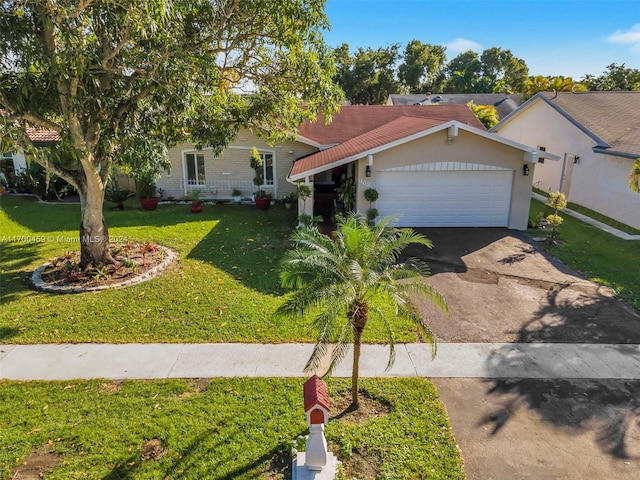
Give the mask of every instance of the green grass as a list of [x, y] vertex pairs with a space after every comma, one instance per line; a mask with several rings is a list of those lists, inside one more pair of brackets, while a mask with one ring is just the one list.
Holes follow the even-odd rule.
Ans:
[[[588, 278], [594, 281], [614, 288], [620, 297], [637, 310], [640, 310], [640, 241], [622, 240], [599, 229], [560, 212], [565, 221], [559, 228], [561, 244], [556, 246], [541, 244], [550, 253], [573, 269], [583, 274]], [[530, 214], [530, 218], [534, 218], [538, 212], [542, 212], [546, 215], [551, 213], [551, 209], [540, 201], [532, 200]]]
[[[158, 278], [133, 286], [94, 293], [67, 295], [44, 294], [31, 290], [29, 279], [33, 270], [49, 259], [78, 248], [79, 205], [39, 204], [32, 197], [3, 196], [0, 212], [0, 281], [1, 287], [0, 342], [13, 343], [104, 342], [124, 343], [131, 342], [312, 342], [316, 337], [309, 321], [274, 316], [274, 311], [281, 304], [283, 292], [279, 285], [279, 262], [289, 245], [288, 240], [295, 223], [294, 213], [279, 204], [263, 212], [249, 205], [206, 205], [202, 214], [191, 214], [187, 205], [162, 205], [153, 212], [141, 211], [131, 199], [126, 210], [105, 209], [106, 220], [111, 238], [158, 243], [178, 251], [179, 264]], [[371, 323], [364, 334], [366, 342], [386, 342], [386, 330]], [[409, 322], [398, 324], [396, 341], [415, 341], [417, 337]]]
[[[634, 228], [597, 212], [577, 204], [569, 202], [566, 208], [582, 214], [600, 222], [615, 228], [629, 234], [636, 235], [640, 234], [640, 230]], [[535, 188], [533, 190], [537, 193], [546, 197], [550, 196], [548, 193], [539, 189]]]
[[[307, 433], [302, 397], [302, 379], [214, 379], [203, 389], [186, 380], [148, 381], [126, 381], [117, 389], [107, 389], [105, 381], [49, 382], [0, 382], [3, 398], [0, 409], [0, 479], [10, 480], [12, 469], [23, 462], [27, 454], [48, 443], [60, 457], [60, 462], [46, 478], [59, 479], [97, 478], [114, 479], [211, 478], [255, 479], [270, 471], [270, 478], [285, 478], [292, 439]], [[431, 383], [420, 379], [362, 379], [362, 386], [366, 394], [391, 406], [389, 414], [360, 423], [351, 423], [347, 417], [331, 420], [325, 432], [332, 450], [345, 463], [346, 475], [359, 473], [351, 470], [358, 459], [364, 458], [378, 466], [378, 479], [463, 479], [462, 464], [445, 412]], [[161, 438], [168, 445], [168, 453], [157, 460], [141, 461], [141, 447], [152, 438]], [[347, 380], [330, 379], [329, 386], [331, 397], [350, 388]]]

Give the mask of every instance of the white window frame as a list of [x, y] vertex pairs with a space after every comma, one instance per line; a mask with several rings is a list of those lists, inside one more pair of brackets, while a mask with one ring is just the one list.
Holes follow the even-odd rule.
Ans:
[[[190, 188], [207, 186], [206, 169], [206, 159], [204, 153], [201, 151], [185, 151], [183, 154], [183, 172], [185, 191]], [[189, 174], [189, 156], [193, 156], [195, 177], [196, 183], [190, 183]], [[202, 172], [199, 171], [198, 162], [200, 156], [202, 159]], [[202, 180], [200, 179], [202, 174]]]
[[[275, 154], [272, 152], [259, 152], [262, 160], [263, 176], [263, 180], [262, 187], [275, 187], [276, 176], [275, 163]], [[271, 179], [270, 183], [267, 183], [267, 156], [271, 156]]]

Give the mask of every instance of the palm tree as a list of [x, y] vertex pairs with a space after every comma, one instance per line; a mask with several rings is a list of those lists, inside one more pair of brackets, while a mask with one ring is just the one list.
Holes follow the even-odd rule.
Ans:
[[629, 185], [632, 191], [637, 192], [635, 193], [640, 193], [640, 158], [635, 161], [635, 162], [629, 174]]
[[[282, 262], [281, 280], [283, 287], [295, 289], [279, 309], [280, 313], [301, 317], [309, 313], [315, 316], [314, 323], [319, 332], [313, 352], [305, 367], [305, 372], [315, 372], [331, 346], [330, 364], [326, 374], [330, 374], [338, 362], [346, 355], [349, 345], [353, 344], [352, 389], [352, 408], [358, 408], [359, 402], [358, 390], [359, 364], [363, 332], [369, 320], [379, 322], [388, 332], [390, 351], [387, 369], [394, 363], [394, 334], [391, 321], [400, 318], [411, 320], [435, 348], [429, 328], [411, 306], [412, 295], [422, 296], [448, 313], [448, 307], [443, 297], [422, 279], [429, 274], [427, 265], [416, 258], [396, 264], [403, 249], [410, 244], [419, 244], [431, 248], [432, 241], [410, 229], [401, 229], [390, 227], [393, 217], [382, 218], [375, 226], [370, 226], [364, 216], [353, 213], [339, 220], [333, 239], [323, 234], [315, 227], [300, 229], [293, 234], [293, 248], [286, 253]], [[390, 301], [394, 307], [392, 317], [384, 315], [382, 305]]]

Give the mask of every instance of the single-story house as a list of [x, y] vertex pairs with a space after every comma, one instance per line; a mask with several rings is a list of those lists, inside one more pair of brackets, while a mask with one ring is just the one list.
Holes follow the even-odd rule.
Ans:
[[526, 144], [556, 155], [560, 160], [543, 159], [535, 169], [533, 177], [533, 186], [548, 192], [562, 191], [569, 201], [584, 206], [635, 228], [640, 228], [640, 196], [629, 189], [628, 176], [636, 158], [640, 158], [640, 92], [614, 91], [610, 92], [542, 92], [535, 95], [513, 113], [490, 129], [502, 137]]
[[[0, 183], [5, 183], [10, 186], [13, 186], [15, 179], [15, 175], [22, 170], [27, 168], [27, 161], [22, 151], [16, 151], [14, 152], [2, 152], [0, 155]], [[38, 145], [48, 144], [59, 140], [59, 136], [56, 132], [47, 130], [39, 129], [26, 125], [26, 132], [31, 141]]]
[[499, 119], [504, 118], [517, 109], [522, 102], [522, 94], [504, 94], [482, 93], [448, 94], [437, 94], [429, 92], [425, 94], [392, 94], [388, 96], [387, 105], [412, 105], [419, 106], [442, 105], [466, 105], [472, 101], [476, 106], [483, 105], [493, 106], [496, 110]]
[[533, 174], [539, 157], [557, 161], [556, 156], [488, 132], [466, 105], [434, 105], [428, 108], [417, 106], [362, 106], [343, 106], [328, 126], [322, 119], [302, 124], [296, 139], [271, 145], [249, 130], [242, 130], [232, 144], [217, 156], [212, 149], [200, 149], [188, 144], [177, 145], [168, 151], [172, 169], [161, 176], [157, 183], [165, 198], [185, 198], [193, 190], [201, 190], [204, 198], [230, 199], [235, 188], [247, 199], [259, 188], [253, 183], [257, 173], [251, 166], [252, 150], [257, 149], [263, 163], [260, 175], [263, 181], [259, 187], [277, 198], [294, 190], [299, 182], [311, 186], [312, 196], [298, 205], [311, 215], [331, 215], [337, 202], [337, 189], [348, 183], [355, 186], [355, 209], [364, 213], [371, 207], [363, 195], [366, 189], [375, 188], [380, 195], [374, 206], [381, 216], [398, 215], [396, 225], [413, 227], [458, 226], [470, 227], [491, 226], [525, 229], [527, 225]]
[[[416, 106], [345, 106], [327, 127], [323, 122], [306, 123], [300, 127], [300, 138], [318, 146], [317, 151], [295, 161], [288, 177], [289, 181], [306, 183], [313, 186], [315, 196], [330, 194], [347, 177], [353, 179], [357, 187], [355, 209], [364, 213], [370, 208], [363, 191], [374, 187], [380, 195], [374, 206], [381, 216], [399, 215], [396, 225], [415, 227], [457, 226], [464, 227], [498, 226], [526, 230], [528, 217], [533, 172], [539, 156], [546, 153], [517, 142], [489, 133], [466, 105], [440, 105], [427, 108]], [[312, 199], [306, 202], [307, 213], [320, 214]]]

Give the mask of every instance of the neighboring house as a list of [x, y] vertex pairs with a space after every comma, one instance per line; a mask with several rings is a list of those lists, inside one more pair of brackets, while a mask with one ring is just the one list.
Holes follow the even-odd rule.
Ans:
[[[14, 186], [15, 175], [22, 170], [27, 168], [27, 162], [22, 151], [14, 152], [2, 152], [0, 155], [0, 181], [3, 181], [10, 186]], [[38, 145], [46, 144], [57, 141], [60, 138], [56, 132], [39, 129], [27, 125], [26, 132], [31, 141]]]
[[418, 106], [439, 105], [465, 105], [472, 101], [476, 106], [483, 105], [490, 105], [494, 106], [498, 115], [499, 119], [503, 119], [518, 108], [522, 100], [522, 94], [477, 94], [473, 93], [465, 94], [436, 94], [429, 93], [425, 94], [410, 94], [406, 95], [396, 94], [391, 94], [388, 99], [387, 105], [414, 105]]
[[[525, 230], [527, 226], [532, 181], [529, 172], [533, 171], [539, 155], [546, 155], [532, 148], [487, 132], [466, 105], [440, 105], [427, 108], [416, 106], [345, 106], [327, 127], [321, 122], [302, 124], [299, 136], [318, 145], [320, 150], [296, 161], [288, 178], [292, 181], [302, 181], [314, 187], [314, 197], [330, 195], [347, 176], [353, 178], [357, 186], [356, 209], [365, 213], [369, 206], [362, 193], [368, 188], [375, 188], [380, 193], [375, 205], [381, 215], [400, 215], [396, 225], [415, 227], [457, 226], [464, 227], [497, 226]], [[307, 213], [327, 213], [314, 207], [314, 198], [306, 202]]]
[[640, 228], [640, 195], [630, 190], [628, 183], [629, 172], [635, 160], [640, 157], [640, 92], [618, 91], [614, 92], [596, 92], [564, 93], [542, 92], [535, 95], [512, 114], [490, 130], [503, 137], [530, 145], [535, 145], [559, 157], [559, 161], [546, 161], [535, 168], [533, 180], [535, 186], [545, 191], [565, 193], [569, 201], [591, 209], [635, 228]]

